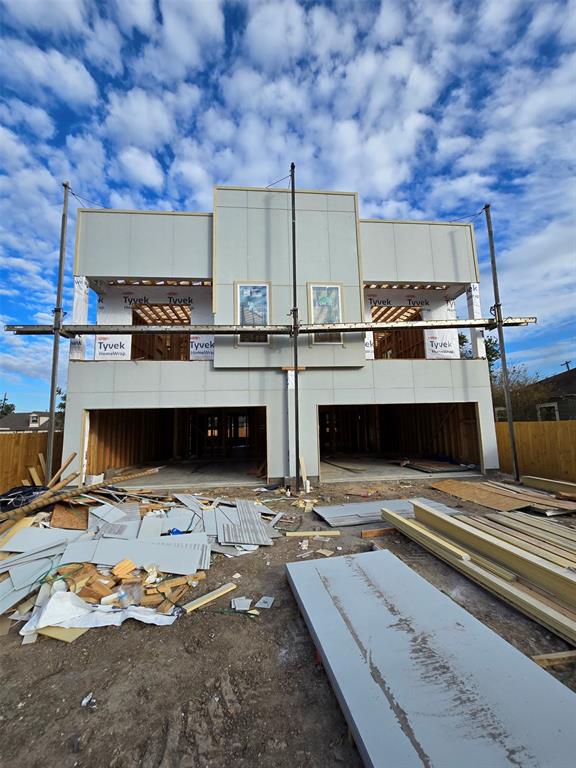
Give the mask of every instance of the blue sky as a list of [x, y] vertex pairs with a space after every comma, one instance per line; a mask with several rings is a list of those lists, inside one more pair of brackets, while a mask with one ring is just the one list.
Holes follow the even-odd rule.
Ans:
[[[188, 210], [212, 210], [212, 184], [266, 185], [287, 173], [290, 160], [297, 162], [298, 186], [359, 191], [362, 217], [451, 219], [480, 211], [486, 201], [492, 204], [505, 315], [538, 315], [538, 326], [508, 331], [509, 359], [545, 376], [562, 371], [563, 360], [576, 361], [574, 302], [576, 248], [574, 160], [575, 142], [576, 3], [521, 0], [434, 1], [302, 0], [0, 0], [0, 313], [2, 322], [47, 323], [53, 308], [63, 179], [81, 196], [107, 207]], [[3, 335], [0, 339], [0, 388], [20, 410], [47, 408], [51, 339]], [[492, 303], [483, 218], [475, 219], [483, 281], [481, 288], [485, 315]], [[72, 199], [64, 309], [71, 311], [71, 259], [77, 201]], [[60, 381], [65, 384], [67, 346], [63, 347]]]

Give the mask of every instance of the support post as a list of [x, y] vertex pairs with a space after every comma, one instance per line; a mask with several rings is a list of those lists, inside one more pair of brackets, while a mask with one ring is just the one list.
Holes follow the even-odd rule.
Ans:
[[69, 182], [63, 182], [64, 194], [61, 224], [59, 259], [57, 286], [56, 304], [53, 314], [53, 345], [50, 398], [48, 432], [46, 467], [46, 482], [52, 478], [55, 426], [55, 414], [59, 353], [60, 331], [62, 327], [62, 302], [64, 269], [65, 261], [69, 188]]
[[290, 168], [291, 200], [292, 230], [292, 274], [293, 304], [291, 312], [292, 320], [293, 359], [294, 377], [294, 398], [295, 458], [295, 488], [297, 494], [300, 490], [300, 460], [299, 421], [299, 380], [298, 357], [299, 316], [297, 290], [297, 269], [296, 246], [296, 214], [295, 191], [295, 165], [292, 161]]
[[511, 449], [513, 472], [515, 480], [519, 482], [520, 478], [511, 399], [504, 338], [502, 308], [500, 300], [493, 231], [490, 208], [490, 204], [485, 204], [484, 209], [487, 227], [494, 294], [494, 311], [497, 327], [500, 351], [503, 384]]

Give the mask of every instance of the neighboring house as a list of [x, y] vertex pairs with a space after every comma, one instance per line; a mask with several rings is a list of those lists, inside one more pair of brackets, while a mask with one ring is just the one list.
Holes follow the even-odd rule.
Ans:
[[[297, 459], [301, 459], [311, 480], [321, 475], [321, 459], [337, 453], [378, 457], [433, 456], [479, 465], [485, 472], [499, 467], [489, 377], [481, 331], [472, 330], [473, 359], [460, 359], [457, 330], [409, 328], [390, 332], [320, 333], [299, 336], [300, 457], [294, 453], [294, 376], [290, 335], [189, 334], [186, 325], [290, 324], [292, 260], [290, 194], [287, 190], [215, 187], [213, 213], [78, 210], [73, 324], [87, 324], [90, 290], [97, 295], [97, 325], [158, 325], [182, 327], [173, 333], [96, 335], [93, 360], [86, 359], [85, 338], [71, 341], [63, 454], [84, 457], [77, 469], [93, 476], [110, 468], [175, 458], [227, 461], [247, 460], [264, 469], [269, 481], [294, 477]], [[469, 317], [480, 317], [478, 290], [479, 275], [473, 228], [471, 224], [359, 220], [357, 194], [316, 191], [296, 192], [298, 299], [301, 323], [373, 322], [454, 319], [456, 298], [467, 294]]]
[[561, 373], [542, 380], [537, 384], [542, 385], [546, 385], [549, 389], [549, 394], [544, 402], [536, 404], [536, 418], [541, 421], [556, 420], [572, 420], [576, 419], [576, 369], [570, 369]]
[[0, 418], [0, 432], [35, 431], [47, 431], [49, 423], [49, 412], [42, 412], [20, 413], [14, 412]]

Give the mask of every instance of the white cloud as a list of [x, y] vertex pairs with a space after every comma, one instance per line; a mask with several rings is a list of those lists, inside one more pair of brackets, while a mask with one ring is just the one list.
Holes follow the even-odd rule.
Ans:
[[123, 150], [118, 157], [119, 169], [120, 174], [119, 178], [124, 178], [133, 183], [142, 185], [149, 188], [157, 190], [163, 186], [164, 180], [164, 175], [161, 167], [157, 160], [149, 153], [135, 147], [130, 147]]
[[224, 38], [224, 19], [221, 0], [159, 0], [159, 7], [163, 22], [152, 42], [147, 44], [142, 54], [134, 64], [135, 75], [141, 80], [150, 79], [160, 82], [171, 82], [183, 78], [190, 72], [206, 66], [206, 61], [217, 57], [219, 46]]
[[15, 167], [19, 167], [23, 159], [27, 157], [28, 153], [25, 145], [21, 143], [15, 134], [10, 130], [0, 125], [0, 163], [5, 169], [10, 170]]
[[379, 43], [388, 44], [400, 39], [405, 28], [406, 20], [402, 5], [392, 0], [382, 0], [380, 10], [372, 31], [374, 39]]
[[296, 59], [303, 54], [306, 42], [306, 20], [305, 13], [300, 5], [294, 0], [273, 0], [255, 7], [249, 20], [245, 35], [245, 41], [250, 58], [257, 64], [272, 70], [280, 68]]
[[87, 39], [85, 47], [85, 54], [89, 62], [94, 64], [104, 71], [117, 76], [123, 71], [122, 52], [123, 38], [116, 25], [109, 21], [97, 18]]
[[0, 70], [7, 83], [25, 92], [31, 90], [43, 95], [45, 101], [48, 91], [58, 99], [75, 107], [93, 104], [97, 98], [97, 85], [82, 63], [74, 57], [66, 56], [54, 49], [46, 51], [18, 40], [9, 38], [0, 41]]
[[85, 27], [87, 11], [86, 4], [84, 0], [35, 0], [0, 0], [0, 6], [5, 14], [4, 19], [20, 27], [40, 31], [58, 33], [83, 31]]
[[111, 92], [107, 108], [107, 114], [104, 126], [106, 132], [109, 137], [119, 144], [135, 145], [147, 149], [152, 149], [165, 144], [173, 137], [175, 128], [171, 112], [161, 98], [140, 88], [134, 88], [125, 93], [119, 92]]
[[131, 34], [133, 29], [135, 29], [143, 33], [151, 33], [154, 27], [155, 21], [154, 0], [110, 0], [119, 24], [122, 30], [127, 34]]
[[0, 104], [0, 119], [7, 125], [23, 125], [39, 137], [43, 139], [50, 139], [54, 134], [55, 129], [53, 120], [45, 110], [37, 106], [31, 106], [18, 99], [10, 99]]

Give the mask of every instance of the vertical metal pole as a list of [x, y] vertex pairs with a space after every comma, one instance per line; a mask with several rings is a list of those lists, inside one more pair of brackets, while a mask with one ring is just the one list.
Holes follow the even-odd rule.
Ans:
[[290, 168], [291, 198], [292, 222], [292, 256], [293, 306], [291, 311], [292, 321], [293, 357], [294, 379], [294, 415], [295, 437], [295, 474], [296, 492], [298, 493], [300, 489], [300, 469], [299, 460], [300, 456], [299, 439], [299, 382], [298, 357], [299, 314], [297, 292], [297, 271], [296, 248], [296, 215], [295, 192], [295, 165], [292, 161]]
[[55, 425], [55, 414], [59, 353], [60, 332], [62, 325], [62, 305], [63, 283], [66, 247], [66, 239], [68, 206], [69, 184], [66, 180], [63, 184], [64, 190], [63, 206], [61, 224], [59, 261], [56, 304], [53, 315], [53, 347], [49, 414], [46, 468], [46, 483], [52, 478]]
[[504, 334], [502, 320], [502, 308], [500, 300], [493, 231], [490, 208], [490, 204], [485, 204], [484, 209], [487, 226], [492, 273], [494, 296], [494, 310], [497, 324], [500, 352], [502, 372], [502, 376], [504, 391], [511, 448], [513, 472], [516, 481], [520, 480], [512, 407], [506, 356]]

